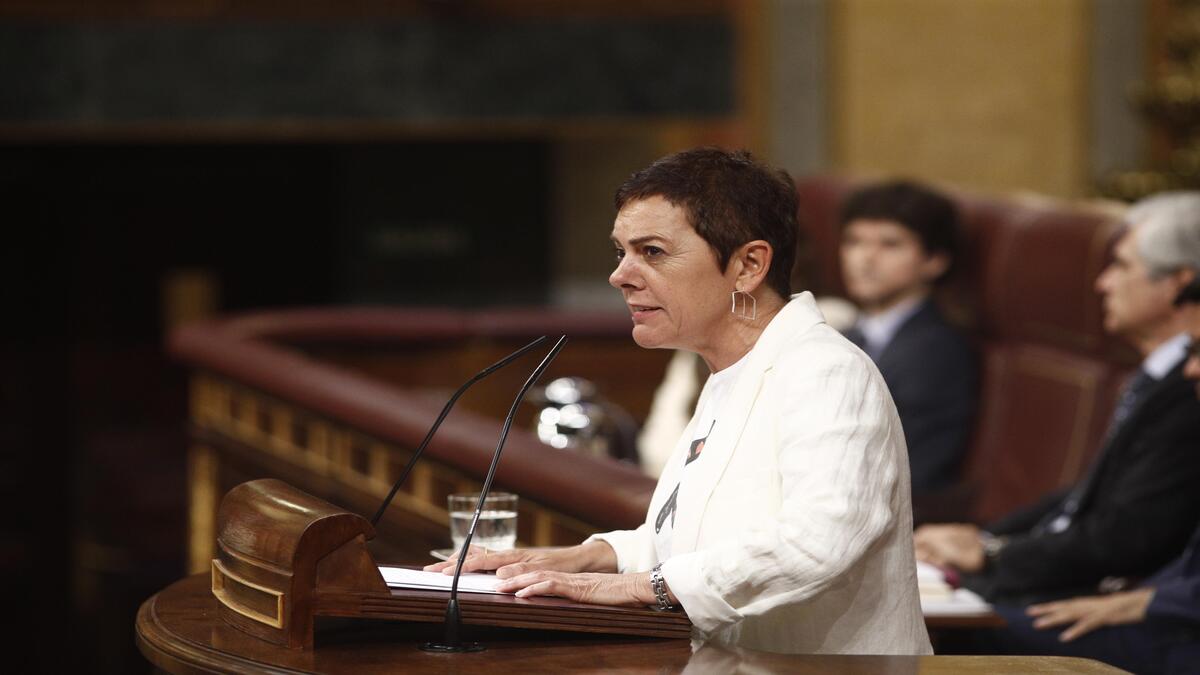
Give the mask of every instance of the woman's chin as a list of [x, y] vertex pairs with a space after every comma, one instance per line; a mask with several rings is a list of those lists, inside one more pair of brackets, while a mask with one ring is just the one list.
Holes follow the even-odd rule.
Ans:
[[649, 349], [666, 347], [662, 338], [654, 331], [643, 325], [635, 325], [632, 331], [632, 337], [637, 345], [643, 348]]

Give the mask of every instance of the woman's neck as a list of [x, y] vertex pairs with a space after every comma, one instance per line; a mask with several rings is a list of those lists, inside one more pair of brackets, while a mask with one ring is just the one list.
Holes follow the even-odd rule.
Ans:
[[751, 350], [776, 314], [783, 308], [785, 302], [773, 293], [769, 293], [758, 299], [756, 316], [753, 320], [743, 319], [731, 313], [713, 337], [712, 343], [697, 351], [712, 373], [718, 372], [736, 363]]

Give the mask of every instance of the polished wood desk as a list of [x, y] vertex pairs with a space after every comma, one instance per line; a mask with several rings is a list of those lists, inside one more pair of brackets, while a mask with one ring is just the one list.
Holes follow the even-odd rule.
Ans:
[[939, 615], [925, 614], [925, 625], [932, 635], [936, 631], [965, 629], [990, 628], [999, 628], [1006, 625], [1004, 619], [990, 609], [987, 613], [960, 615], [951, 614]]
[[589, 672], [664, 673], [729, 673], [744, 668], [763, 673], [1052, 673], [1115, 673], [1124, 672], [1090, 660], [1052, 657], [979, 657], [945, 656], [921, 657], [782, 655], [706, 646], [693, 653], [688, 641], [497, 629], [472, 631], [473, 638], [486, 641], [489, 650], [471, 654], [429, 654], [416, 648], [421, 640], [440, 637], [440, 625], [376, 621], [332, 624], [319, 631], [315, 650], [286, 649], [251, 637], [226, 625], [219, 618], [208, 575], [196, 575], [179, 581], [148, 599], [141, 607], [136, 622], [136, 640], [141, 651], [156, 667], [171, 673], [229, 672], [234, 673], [447, 673], [468, 674]]

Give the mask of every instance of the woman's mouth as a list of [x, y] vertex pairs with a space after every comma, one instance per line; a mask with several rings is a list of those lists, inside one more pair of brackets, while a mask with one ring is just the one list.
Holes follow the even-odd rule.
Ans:
[[659, 311], [661, 308], [652, 306], [630, 305], [632, 317], [635, 322], [643, 320], [650, 316], [655, 312]]

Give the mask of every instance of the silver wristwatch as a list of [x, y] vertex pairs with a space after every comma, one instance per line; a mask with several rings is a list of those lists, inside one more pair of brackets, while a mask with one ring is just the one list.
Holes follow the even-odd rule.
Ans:
[[654, 566], [650, 571], [650, 582], [658, 603], [656, 607], [660, 610], [669, 610], [673, 608], [666, 590], [666, 585], [661, 572], [662, 562]]
[[997, 536], [985, 531], [980, 531], [979, 538], [982, 550], [986, 561], [990, 561], [994, 560], [1008, 543], [1008, 538], [1004, 536]]

